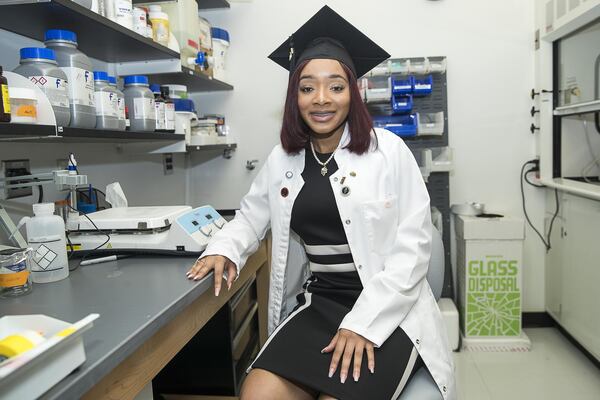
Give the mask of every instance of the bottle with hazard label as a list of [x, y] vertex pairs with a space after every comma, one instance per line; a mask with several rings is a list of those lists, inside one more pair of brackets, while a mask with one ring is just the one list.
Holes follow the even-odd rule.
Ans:
[[69, 274], [64, 220], [60, 216], [54, 215], [55, 208], [54, 203], [41, 203], [33, 205], [34, 218], [25, 217], [19, 224], [26, 223], [26, 229], [28, 245], [32, 248], [31, 267], [33, 283], [45, 283], [57, 281], [67, 278]]
[[51, 48], [55, 53], [58, 65], [67, 77], [69, 85], [69, 97], [71, 113], [71, 127], [86, 128], [94, 128], [96, 124], [96, 118], [93, 69], [91, 61], [85, 54], [78, 50], [77, 36], [74, 32], [63, 30], [53, 30], [46, 31], [45, 36], [45, 42], [46, 47]]
[[71, 116], [70, 111], [68, 87], [68, 80], [66, 75], [57, 65], [55, 53], [52, 49], [44, 48], [36, 48], [30, 47], [20, 49], [20, 65], [13, 72], [21, 75], [29, 79], [45, 93], [50, 102], [56, 118], [56, 122], [58, 126], [69, 126]]

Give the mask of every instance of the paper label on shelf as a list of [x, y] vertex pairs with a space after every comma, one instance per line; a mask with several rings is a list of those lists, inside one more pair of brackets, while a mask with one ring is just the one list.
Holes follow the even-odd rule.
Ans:
[[133, 98], [134, 104], [134, 111], [132, 119], [154, 119], [155, 106], [155, 102], [153, 98], [138, 98]]
[[175, 128], [175, 107], [173, 103], [166, 103], [165, 106], [165, 129], [169, 131], [174, 130]]
[[166, 117], [165, 114], [165, 103], [163, 102], [156, 102], [156, 100], [154, 104], [155, 112], [156, 126], [156, 130], [165, 130], [165, 121]]
[[29, 79], [41, 89], [47, 96], [52, 106], [63, 107], [69, 108], [68, 81], [62, 79], [49, 76], [30, 76]]
[[71, 104], [88, 106], [93, 107], [94, 105], [94, 81], [92, 72], [87, 70], [75, 67], [61, 67], [67, 76], [69, 84], [68, 87]]
[[118, 117], [118, 110], [117, 97], [115, 93], [109, 92], [95, 92], [94, 96], [95, 100], [96, 108], [95, 106], [97, 116]]
[[126, 119], [125, 104], [125, 99], [121, 97], [117, 97], [117, 105], [118, 115], [119, 119], [124, 120]]

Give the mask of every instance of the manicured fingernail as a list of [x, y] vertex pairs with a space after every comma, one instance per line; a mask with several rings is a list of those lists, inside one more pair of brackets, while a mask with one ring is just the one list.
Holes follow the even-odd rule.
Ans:
[[200, 278], [197, 276], [196, 275], [193, 279], [196, 281], [198, 281]]
[[340, 376], [340, 380], [342, 384], [345, 383], [346, 379], [346, 374], [343, 374], [343, 372]]
[[333, 368], [330, 368], [328, 376], [330, 378], [332, 377], [334, 372]]
[[326, 347], [322, 349], [321, 352], [322, 353], [324, 353], [326, 349]]
[[354, 381], [357, 382], [359, 377], [358, 378], [358, 374], [356, 373], [354, 373], [353, 376]]
[[373, 375], [374, 373], [374, 367], [370, 367], [370, 371]]
[[215, 288], [215, 296], [218, 296], [220, 291], [220, 288]]

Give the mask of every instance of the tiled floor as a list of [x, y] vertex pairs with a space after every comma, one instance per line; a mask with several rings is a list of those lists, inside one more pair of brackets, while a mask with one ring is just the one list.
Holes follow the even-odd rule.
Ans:
[[590, 400], [600, 400], [600, 371], [556, 329], [551, 328], [524, 329], [532, 342], [532, 351], [524, 353], [481, 352], [460, 352], [455, 354], [459, 400]]

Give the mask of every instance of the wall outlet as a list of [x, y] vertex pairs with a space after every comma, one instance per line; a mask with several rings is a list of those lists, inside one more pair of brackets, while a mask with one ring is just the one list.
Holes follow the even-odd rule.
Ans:
[[174, 166], [173, 165], [173, 154], [171, 153], [167, 153], [163, 154], [163, 159], [164, 175], [172, 175], [173, 173]]
[[[14, 177], [18, 176], [31, 175], [30, 164], [29, 159], [23, 159], [19, 160], [2, 160], [3, 177]], [[4, 198], [9, 199], [31, 196], [33, 194], [32, 187], [18, 187], [16, 188], [5, 188]], [[16, 184], [21, 181], [11, 181], [10, 184]]]

